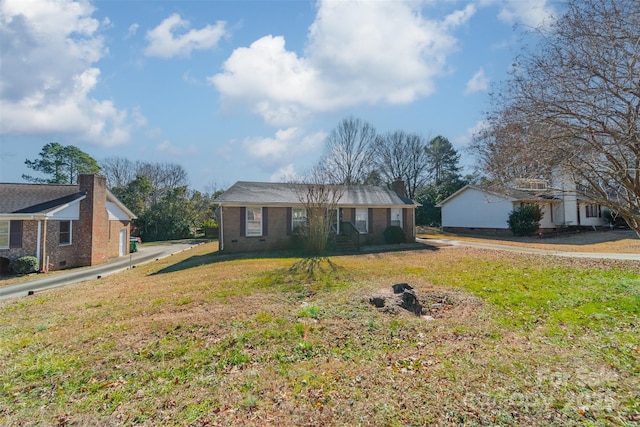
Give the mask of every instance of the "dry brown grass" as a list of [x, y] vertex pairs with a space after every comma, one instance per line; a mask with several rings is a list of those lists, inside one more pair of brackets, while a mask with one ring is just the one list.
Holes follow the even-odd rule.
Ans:
[[552, 237], [539, 238], [535, 237], [492, 236], [480, 235], [445, 233], [433, 228], [419, 228], [417, 236], [427, 239], [445, 239], [498, 244], [521, 247], [527, 247], [557, 251], [603, 253], [640, 253], [640, 240], [634, 231], [626, 230], [586, 231]]
[[[202, 245], [190, 251], [105, 278], [47, 292], [26, 299], [0, 302], [0, 423], [4, 425], [182, 425], [204, 426], [343, 425], [568, 425], [633, 423], [640, 408], [633, 403], [640, 383], [640, 353], [638, 313], [621, 307], [639, 301], [636, 292], [628, 303], [611, 284], [629, 282], [638, 293], [639, 263], [561, 259], [464, 248], [381, 253], [331, 258], [337, 266], [312, 277], [289, 270], [299, 259], [286, 257], [233, 259], [212, 254], [214, 245]], [[607, 312], [616, 322], [597, 317], [597, 323], [585, 328], [570, 317], [557, 324], [550, 317], [561, 308], [519, 306], [520, 295], [498, 289], [563, 286], [566, 295], [557, 304], [573, 303], [575, 280], [583, 287], [578, 296], [600, 283], [606, 289], [616, 311]], [[407, 314], [389, 315], [370, 306], [366, 298], [397, 282], [410, 282], [420, 296], [447, 294], [455, 304], [429, 321]]]

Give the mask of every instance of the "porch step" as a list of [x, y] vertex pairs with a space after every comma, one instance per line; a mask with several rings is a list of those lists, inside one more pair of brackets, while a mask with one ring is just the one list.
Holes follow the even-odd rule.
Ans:
[[335, 241], [335, 250], [339, 252], [358, 252], [358, 248], [356, 244], [348, 237], [344, 236], [336, 236]]

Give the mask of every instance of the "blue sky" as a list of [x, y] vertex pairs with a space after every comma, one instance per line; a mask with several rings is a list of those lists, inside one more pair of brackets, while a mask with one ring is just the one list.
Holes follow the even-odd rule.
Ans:
[[515, 25], [536, 26], [549, 22], [559, 5], [547, 0], [487, 0], [247, 1], [144, 1], [0, 0], [0, 182], [22, 182], [21, 175], [30, 172], [23, 162], [35, 158], [47, 142], [75, 145], [98, 160], [114, 156], [146, 161], [180, 163], [188, 173], [191, 187], [201, 190], [227, 187], [238, 180], [275, 181], [306, 172], [321, 156], [325, 137], [344, 117], [353, 116], [370, 122], [380, 132], [403, 130], [430, 138], [443, 134], [464, 154], [464, 163], [470, 167], [473, 160], [463, 152], [488, 107], [488, 93], [493, 83], [506, 79], [508, 69], [522, 46]]

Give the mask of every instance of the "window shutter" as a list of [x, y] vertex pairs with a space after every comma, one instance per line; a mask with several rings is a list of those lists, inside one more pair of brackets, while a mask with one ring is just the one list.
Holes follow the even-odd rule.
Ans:
[[403, 207], [402, 212], [402, 219], [403, 217], [402, 225], [404, 230], [409, 229], [408, 225], [407, 227], [408, 221], [408, 213], [409, 209], [404, 209]]
[[356, 222], [356, 208], [351, 208], [351, 221], [354, 225]]
[[387, 226], [388, 228], [391, 224], [391, 208], [387, 208]]
[[240, 236], [242, 237], [246, 236], [246, 207], [241, 207], [240, 210]]
[[372, 233], [373, 233], [374, 228], [373, 227], [373, 208], [369, 208], [368, 211], [368, 228], [367, 232]]
[[286, 233], [287, 235], [291, 235], [292, 233], [292, 209], [291, 207], [287, 207], [286, 210], [286, 222], [287, 220], [286, 229]]
[[263, 236], [267, 236], [268, 232], [268, 208], [263, 206], [262, 211], [262, 216], [263, 214], [262, 223], [262, 234]]
[[9, 248], [22, 248], [22, 242], [23, 220], [11, 220], [10, 223], [10, 241]]

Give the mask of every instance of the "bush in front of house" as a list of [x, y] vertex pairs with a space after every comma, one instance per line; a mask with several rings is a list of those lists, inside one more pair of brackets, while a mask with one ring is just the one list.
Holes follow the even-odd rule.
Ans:
[[38, 261], [36, 257], [30, 256], [23, 256], [12, 261], [12, 270], [17, 274], [25, 274], [38, 271]]
[[508, 226], [515, 236], [528, 236], [534, 233], [539, 229], [540, 221], [542, 218], [542, 213], [538, 206], [532, 205], [526, 205], [512, 211], [509, 215], [508, 221]]
[[383, 233], [385, 242], [388, 244], [397, 244], [405, 242], [405, 237], [404, 232], [402, 228], [398, 226], [390, 226], [385, 229]]

